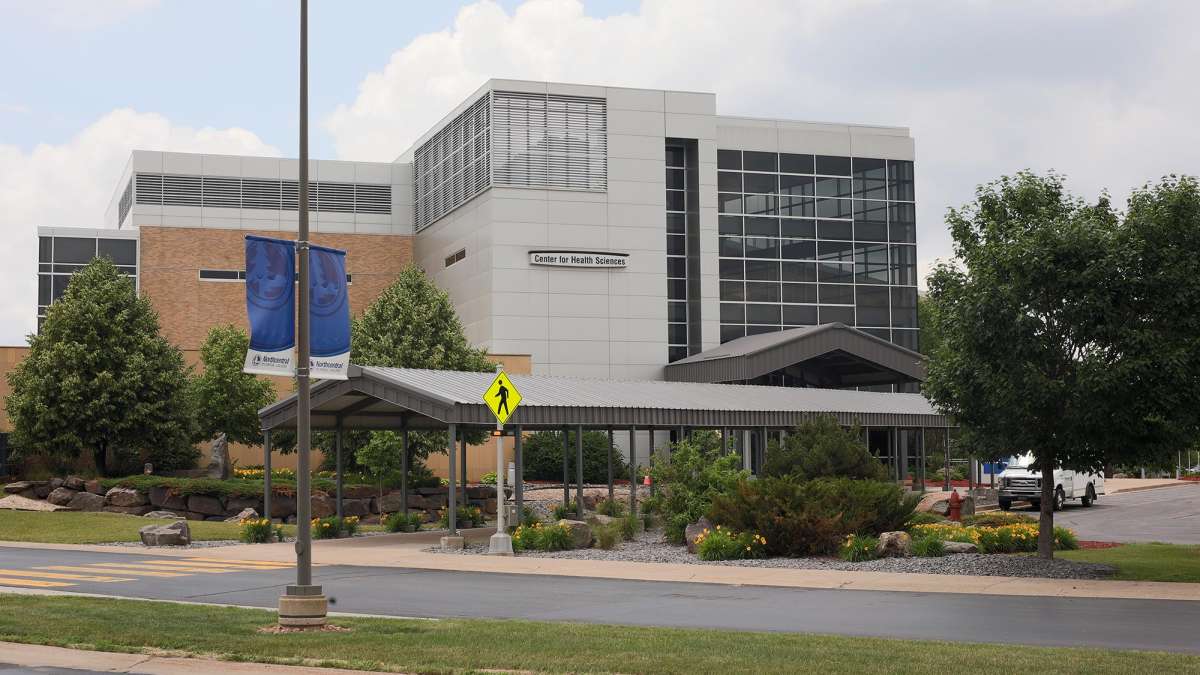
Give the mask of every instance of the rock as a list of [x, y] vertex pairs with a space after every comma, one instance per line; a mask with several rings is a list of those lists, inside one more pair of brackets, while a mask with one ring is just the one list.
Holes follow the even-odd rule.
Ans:
[[72, 496], [71, 500], [66, 506], [73, 510], [90, 512], [101, 511], [104, 505], [104, 497], [90, 492], [77, 492]]
[[878, 557], [909, 557], [911, 550], [911, 537], [906, 532], [898, 531], [893, 532], [885, 532], [880, 535], [876, 551]]
[[65, 481], [62, 478], [56, 477], [50, 479], [49, 484], [52, 492], [56, 489], [63, 487]]
[[126, 515], [142, 516], [154, 509], [151, 505], [133, 506], [124, 506], [106, 505], [101, 509], [106, 512], [128, 514]]
[[978, 548], [974, 543], [960, 542], [953, 542], [947, 541], [942, 543], [946, 555], [953, 554], [978, 553]]
[[159, 518], [178, 519], [182, 519], [183, 517], [172, 511], [162, 510], [155, 510], [147, 513], [142, 517], [149, 518]]
[[586, 522], [575, 520], [562, 519], [558, 521], [557, 525], [569, 527], [572, 541], [572, 547], [576, 549], [585, 549], [590, 547], [592, 539], [591, 528]]
[[685, 529], [685, 541], [687, 549], [689, 553], [696, 553], [695, 539], [706, 529], [711, 531], [714, 527], [712, 523], [706, 518], [702, 517], [697, 521], [689, 525]]
[[64, 481], [63, 486], [76, 491], [86, 491], [86, 481], [77, 476], [67, 476]]
[[187, 497], [187, 510], [193, 512], [205, 514], [207, 516], [220, 516], [224, 517], [226, 509], [219, 498], [207, 495], [191, 495]]
[[47, 497], [47, 501], [53, 504], [61, 506], [67, 506], [78, 492], [64, 487], [58, 487], [51, 492]]
[[495, 486], [479, 485], [477, 486], [468, 486], [466, 490], [467, 497], [470, 499], [485, 500], [490, 498], [494, 498], [496, 494]]
[[99, 479], [93, 479], [85, 482], [85, 488], [87, 492], [98, 495], [104, 495], [105, 492]]
[[140, 529], [139, 533], [142, 543], [147, 546], [186, 546], [191, 543], [190, 534], [190, 529], [186, 521], [178, 520], [169, 524], [163, 525], [149, 525]]
[[198, 521], [202, 521], [207, 518], [206, 514], [199, 513], [188, 511], [184, 513], [184, 517], [188, 520]]
[[225, 515], [230, 516], [238, 514], [248, 509], [255, 511], [256, 514], [262, 510], [261, 499], [255, 498], [243, 498], [228, 498], [225, 502]]
[[149, 502], [145, 494], [133, 488], [121, 487], [114, 487], [105, 494], [105, 504], [110, 506], [119, 507], [137, 507], [145, 505]]
[[498, 506], [496, 498], [492, 498], [484, 500], [482, 507], [483, 512], [487, 514], [492, 515], [496, 514]]
[[343, 516], [357, 516], [361, 518], [370, 515], [370, 499], [343, 499]]
[[[374, 500], [373, 511], [380, 513], [394, 513], [402, 511], [404, 506], [404, 501], [400, 492], [397, 491], [388, 493]], [[410, 495], [408, 501], [409, 508], [424, 508], [424, 499], [415, 495]], [[414, 507], [413, 502], [414, 498], [419, 499], [421, 503], [421, 507]]]
[[260, 516], [256, 510], [252, 508], [245, 508], [240, 512], [230, 517], [225, 519], [225, 522], [231, 522], [236, 523], [246, 519], [258, 519]]
[[55, 505], [42, 500], [38, 500], [22, 496], [18, 494], [9, 494], [0, 499], [0, 509], [5, 509], [27, 511], [62, 511], [73, 510], [68, 507]]
[[375, 486], [358, 484], [360, 485], [343, 485], [343, 499], [369, 499], [377, 494], [378, 490]]
[[164, 486], [157, 486], [150, 488], [147, 494], [150, 504], [157, 507], [162, 507], [167, 498], [170, 496], [171, 488]]
[[216, 479], [227, 480], [230, 476], [230, 462], [226, 434], [220, 433], [212, 442], [210, 448], [210, 460], [206, 470], [208, 477]]
[[320, 494], [313, 494], [311, 498], [311, 517], [318, 518], [331, 516], [336, 513], [336, 502], [335, 498]]
[[46, 499], [52, 490], [52, 489], [48, 482], [44, 485], [40, 485], [32, 489], [35, 498], [40, 499]]
[[188, 497], [171, 493], [166, 497], [160, 507], [167, 510], [180, 511], [188, 511]]
[[448, 495], [448, 486], [439, 486], [435, 487], [423, 487], [415, 489], [415, 493], [423, 496]]
[[[929, 512], [944, 516], [948, 514], [948, 508], [951, 492], [934, 492], [925, 494], [916, 507], [916, 511], [921, 512]], [[962, 502], [962, 515], [973, 515], [975, 512], [975, 507], [974, 498], [969, 495], [960, 495]]]
[[11, 494], [19, 494], [29, 490], [32, 490], [40, 486], [48, 485], [48, 481], [17, 481], [15, 482], [6, 484], [4, 487], [4, 492]]
[[600, 526], [605, 526], [615, 521], [614, 518], [601, 514], [592, 514], [586, 519], [589, 524]]
[[294, 496], [290, 496], [278, 494], [273, 494], [271, 497], [271, 510], [270, 517], [275, 518], [286, 518], [295, 514], [297, 505], [296, 501]]

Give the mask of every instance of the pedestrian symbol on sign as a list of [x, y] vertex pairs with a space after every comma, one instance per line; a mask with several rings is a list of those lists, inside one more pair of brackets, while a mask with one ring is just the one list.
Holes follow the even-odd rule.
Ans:
[[485, 403], [495, 416], [499, 424], [504, 425], [523, 399], [520, 393], [508, 378], [506, 374], [500, 371], [485, 392], [483, 398]]

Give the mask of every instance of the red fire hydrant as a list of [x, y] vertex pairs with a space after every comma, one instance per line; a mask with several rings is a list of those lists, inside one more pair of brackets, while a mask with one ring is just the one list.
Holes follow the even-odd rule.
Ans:
[[948, 511], [947, 516], [949, 520], [959, 522], [961, 521], [962, 499], [958, 494], [957, 491], [952, 491], [948, 503]]

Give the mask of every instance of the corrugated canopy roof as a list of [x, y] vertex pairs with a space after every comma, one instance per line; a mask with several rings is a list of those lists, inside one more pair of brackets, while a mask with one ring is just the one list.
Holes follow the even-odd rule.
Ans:
[[[565, 426], [754, 427], [790, 427], [820, 414], [834, 414], [842, 423], [872, 426], [949, 427], [946, 417], [937, 413], [922, 395], [824, 389], [651, 381], [624, 381], [508, 373], [523, 398], [507, 425], [554, 428]], [[388, 368], [351, 365], [347, 381], [322, 381], [312, 388], [312, 423], [314, 428], [333, 428], [340, 417], [343, 428], [443, 428], [449, 423], [488, 426], [496, 424], [481, 398], [495, 373]], [[295, 427], [296, 398], [295, 394], [260, 411], [263, 428]]]
[[776, 374], [787, 375], [811, 387], [851, 387], [924, 381], [926, 374], [924, 357], [918, 353], [841, 323], [830, 323], [814, 326], [800, 327], [742, 337], [668, 364], [665, 368], [665, 379], [678, 382], [749, 382]]

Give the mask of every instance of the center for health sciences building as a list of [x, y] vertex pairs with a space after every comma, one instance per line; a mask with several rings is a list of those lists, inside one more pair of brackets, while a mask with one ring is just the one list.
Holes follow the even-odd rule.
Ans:
[[[918, 348], [913, 142], [907, 128], [718, 116], [716, 94], [492, 79], [448, 114], [392, 163], [312, 160], [311, 227], [315, 243], [346, 249], [352, 309], [360, 313], [406, 264], [417, 263], [453, 300], [470, 341], [497, 356], [511, 372], [623, 380], [666, 380], [913, 391], [924, 374]], [[297, 228], [297, 160], [136, 150], [131, 154], [100, 229], [40, 228], [38, 323], [76, 268], [98, 254], [111, 256], [158, 308], [164, 333], [194, 361], [209, 327], [227, 322], [245, 326], [242, 239], [248, 233], [292, 238]], [[486, 453], [473, 453], [472, 477], [490, 469]], [[888, 455], [895, 440], [871, 438], [871, 446]], [[247, 451], [241, 464], [261, 462], [261, 455]]]

